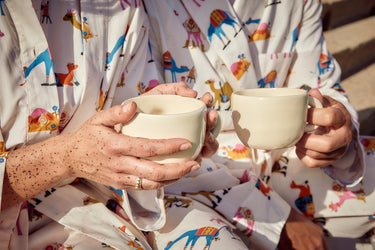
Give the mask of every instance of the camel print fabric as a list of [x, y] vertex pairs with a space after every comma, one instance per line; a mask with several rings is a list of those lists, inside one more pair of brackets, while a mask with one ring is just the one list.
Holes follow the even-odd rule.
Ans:
[[[319, 0], [294, 1], [228, 0], [125, 0], [113, 1], [91, 0], [55, 1], [39, 0], [0, 0], [0, 85], [0, 178], [3, 179], [8, 152], [78, 128], [86, 120], [97, 112], [144, 93], [160, 84], [184, 81], [201, 96], [207, 91], [213, 95], [213, 108], [219, 111], [223, 128], [218, 138], [220, 145], [218, 152], [211, 158], [202, 160], [201, 169], [162, 189], [149, 191], [132, 191], [118, 190], [82, 179], [68, 180], [30, 200], [0, 212], [0, 249], [99, 249], [110, 247], [117, 249], [180, 249], [184, 247], [223, 249], [241, 249], [250, 248], [275, 249], [282, 229], [292, 207], [323, 227], [328, 237], [360, 237], [374, 227], [375, 198], [372, 193], [375, 159], [374, 138], [357, 136], [344, 158], [332, 165], [317, 169], [309, 169], [299, 161], [293, 148], [272, 151], [254, 150], [244, 147], [235, 134], [231, 118], [231, 93], [241, 88], [316, 88], [343, 103], [352, 114], [354, 129], [358, 130], [357, 115], [339, 84], [340, 68], [327, 50], [322, 34], [319, 16], [321, 5]], [[351, 225], [346, 231], [341, 228], [342, 223]]]

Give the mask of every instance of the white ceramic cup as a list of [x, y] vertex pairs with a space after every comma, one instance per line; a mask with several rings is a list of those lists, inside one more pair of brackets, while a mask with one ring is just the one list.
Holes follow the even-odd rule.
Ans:
[[176, 95], [145, 95], [126, 100], [124, 103], [135, 102], [138, 107], [137, 113], [134, 118], [128, 123], [122, 125], [121, 133], [134, 137], [140, 137], [152, 139], [184, 138], [190, 141], [192, 145], [190, 149], [178, 152], [171, 155], [159, 156], [148, 158], [159, 163], [172, 163], [196, 159], [200, 152], [204, 143], [205, 138], [207, 109], [205, 104], [201, 101], [193, 98], [183, 97]]
[[310, 124], [306, 124], [308, 106], [321, 108], [322, 104], [318, 99], [308, 96], [306, 90], [285, 88], [262, 88], [260, 89], [250, 89], [240, 90], [232, 94], [232, 117], [235, 129], [238, 136], [242, 143], [248, 147], [258, 149], [267, 149], [267, 150], [291, 147], [297, 143], [305, 132], [311, 132], [317, 127]]

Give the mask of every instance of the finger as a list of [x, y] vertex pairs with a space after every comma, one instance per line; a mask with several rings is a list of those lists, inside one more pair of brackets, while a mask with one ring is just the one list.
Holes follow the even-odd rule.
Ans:
[[109, 127], [113, 127], [117, 124], [124, 123], [126, 123], [132, 119], [136, 112], [137, 108], [136, 104], [133, 102], [122, 105], [118, 105], [106, 110], [103, 110], [94, 115], [90, 120], [90, 123], [94, 125], [101, 125]]
[[308, 156], [314, 159], [320, 160], [329, 159], [334, 159], [336, 160], [340, 158], [345, 154], [348, 147], [349, 146], [344, 146], [340, 148], [331, 152], [325, 153], [307, 149], [303, 148], [296, 148], [296, 151], [300, 152], [301, 156], [303, 154]]
[[[153, 181], [165, 181], [179, 179], [183, 177], [187, 174], [199, 169], [199, 164], [195, 161], [187, 161], [175, 163], [171, 163], [161, 164], [148, 160], [144, 159], [140, 159], [133, 157], [122, 157], [115, 171], [117, 173], [129, 174], [141, 177]], [[128, 167], [131, 166], [131, 168]]]
[[200, 157], [208, 158], [209, 157], [213, 155], [217, 150], [219, 146], [219, 144], [213, 134], [209, 132], [207, 132], [204, 144], [200, 153]]
[[312, 97], [317, 98], [322, 104], [324, 101], [324, 99], [321, 93], [318, 89], [314, 88], [314, 89], [309, 90], [308, 95]]
[[106, 142], [105, 147], [103, 147], [103, 151], [108, 154], [123, 155], [145, 158], [156, 156], [167, 155], [171, 154], [191, 148], [192, 146], [189, 140], [183, 138], [161, 139], [152, 139], [137, 137], [132, 137], [122, 134], [118, 134], [114, 133], [114, 134], [109, 135], [108, 139]]
[[207, 131], [211, 131], [212, 130], [216, 127], [218, 118], [218, 112], [215, 110], [210, 110], [207, 115]]
[[210, 108], [211, 107], [213, 102], [213, 98], [211, 94], [207, 92], [200, 98], [199, 99], [205, 103], [208, 108]]
[[305, 133], [302, 137], [297, 143], [296, 146], [302, 148], [320, 152], [327, 153], [332, 152], [342, 147], [347, 145], [351, 142], [352, 138], [352, 132], [348, 129], [343, 127], [342, 129], [336, 129], [338, 130], [331, 129], [326, 133], [321, 135], [317, 134]]
[[307, 122], [311, 124], [322, 126], [338, 128], [342, 126], [346, 123], [346, 118], [345, 116], [340, 109], [333, 107], [327, 107], [325, 108], [310, 108], [308, 111]]
[[326, 166], [333, 163], [337, 159], [329, 159], [331, 158], [325, 159], [315, 159], [308, 156], [296, 150], [296, 153], [298, 157], [304, 164], [305, 165], [310, 168], [321, 167]]

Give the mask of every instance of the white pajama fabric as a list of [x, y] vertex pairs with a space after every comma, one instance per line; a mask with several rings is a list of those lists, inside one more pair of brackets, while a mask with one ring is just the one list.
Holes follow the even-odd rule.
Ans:
[[208, 91], [214, 98], [214, 108], [218, 110], [224, 127], [218, 138], [221, 147], [211, 159], [203, 159], [200, 170], [163, 189], [150, 191], [133, 191], [117, 190], [83, 179], [69, 180], [18, 206], [0, 212], [0, 249], [93, 249], [107, 247], [118, 249], [180, 249], [184, 247], [223, 249], [238, 249], [251, 248], [274, 249], [277, 245], [281, 231], [292, 207], [322, 226], [328, 236], [357, 238], [374, 228], [375, 200], [373, 179], [375, 162], [375, 139], [370, 137], [355, 137], [345, 157], [332, 165], [315, 169], [308, 168], [299, 161], [293, 148], [270, 151], [247, 149], [234, 133], [231, 117], [231, 92], [245, 88], [315, 88], [343, 103], [352, 114], [354, 130], [358, 131], [357, 115], [340, 86], [340, 68], [327, 50], [320, 23], [321, 2], [317, 0], [296, 1], [224, 0], [138, 0], [124, 1], [84, 0], [64, 1], [28, 0], [1, 0], [0, 36], [0, 180], [3, 179], [8, 152], [75, 129], [98, 111], [122, 103], [125, 99], [139, 95], [160, 84], [180, 81], [184, 81], [201, 96]]

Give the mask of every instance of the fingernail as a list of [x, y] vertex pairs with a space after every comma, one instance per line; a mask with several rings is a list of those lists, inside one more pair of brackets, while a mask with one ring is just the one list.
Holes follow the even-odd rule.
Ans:
[[132, 104], [132, 102], [128, 103], [127, 103], [122, 106], [122, 111], [124, 112], [128, 112], [130, 108], [130, 107]]
[[189, 142], [187, 143], [185, 143], [180, 146], [180, 150], [183, 151], [181, 150], [186, 150], [192, 147], [191, 143]]
[[191, 168], [191, 172], [192, 172], [196, 171], [200, 169], [200, 165], [195, 165]]

